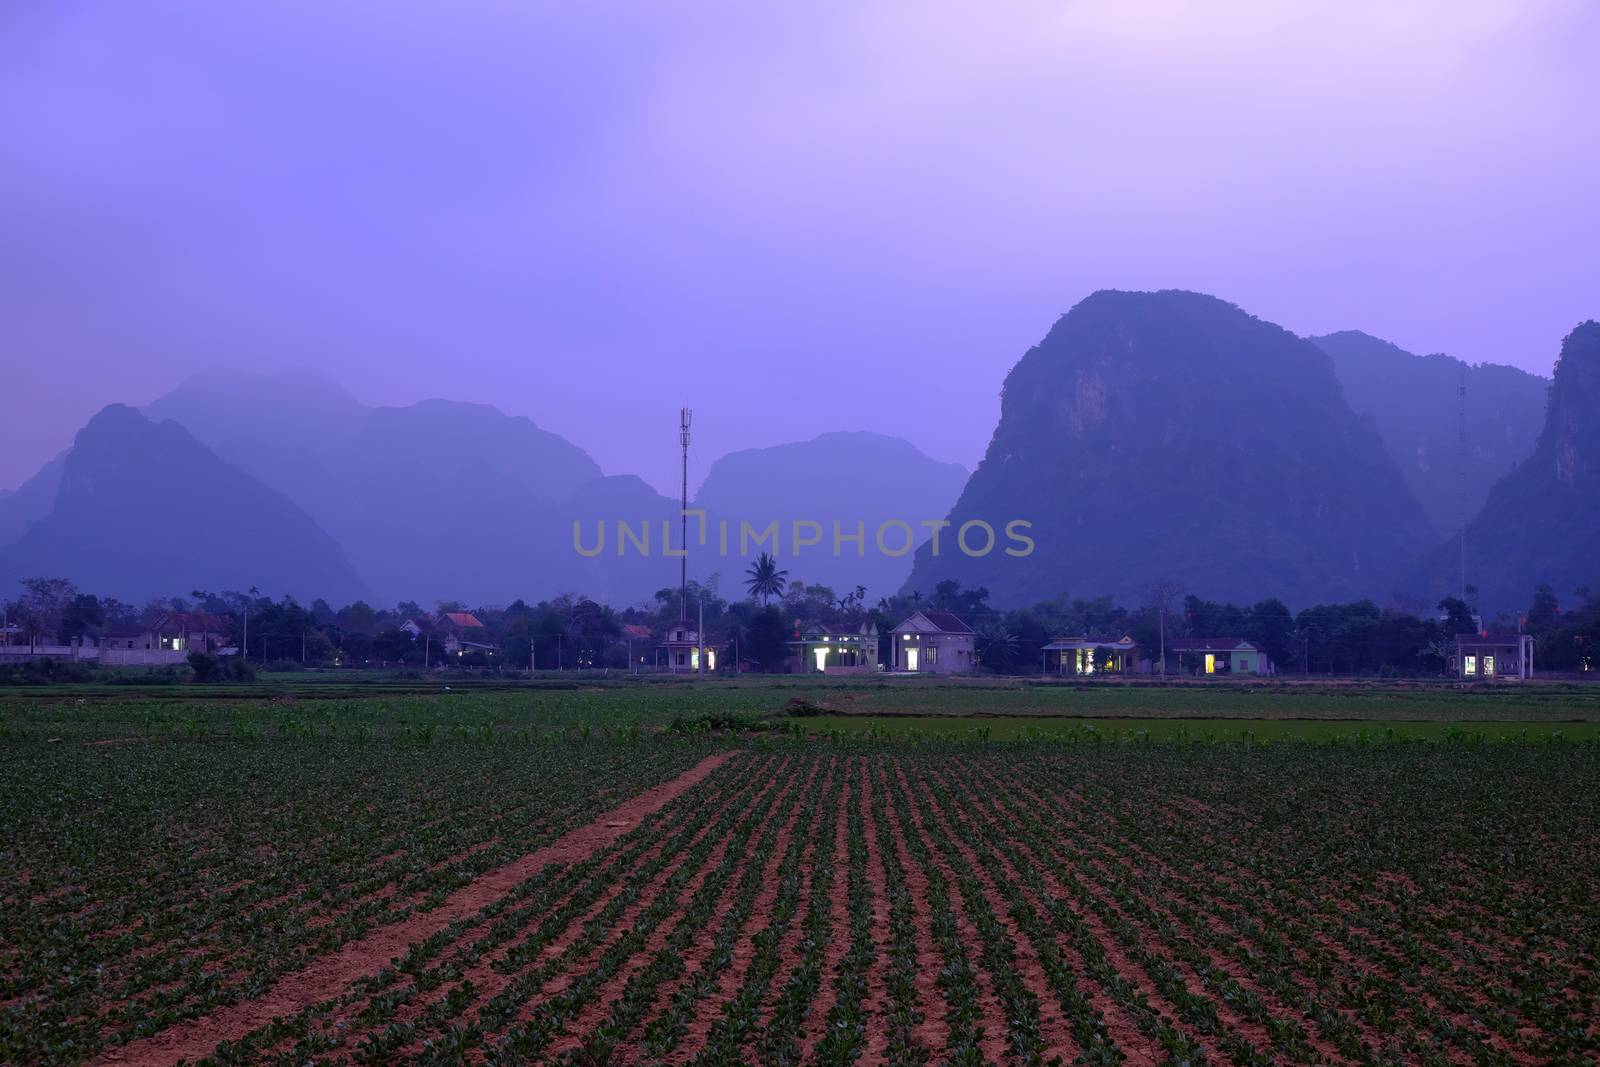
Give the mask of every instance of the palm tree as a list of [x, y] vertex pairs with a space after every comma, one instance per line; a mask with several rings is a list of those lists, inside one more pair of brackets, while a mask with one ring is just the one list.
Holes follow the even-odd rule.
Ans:
[[979, 627], [977, 635], [980, 661], [992, 670], [1002, 671], [1011, 665], [1019, 646], [1018, 640], [1014, 633], [1003, 624], [991, 623]]
[[763, 552], [747, 571], [745, 583], [752, 596], [760, 597], [763, 605], [766, 606], [770, 597], [783, 595], [787, 584], [787, 570], [780, 570], [770, 554]]

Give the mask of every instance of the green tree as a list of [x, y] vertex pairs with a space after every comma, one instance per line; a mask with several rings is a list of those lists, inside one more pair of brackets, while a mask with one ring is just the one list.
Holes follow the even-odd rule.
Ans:
[[788, 640], [790, 635], [781, 613], [775, 607], [764, 607], [752, 616], [740, 650], [741, 655], [755, 663], [763, 670], [772, 671], [778, 670], [789, 654]]
[[23, 607], [22, 625], [29, 638], [30, 649], [36, 648], [40, 638], [46, 635], [58, 635], [68, 606], [77, 595], [77, 589], [69, 579], [56, 577], [35, 577], [21, 580], [25, 591], [21, 603]]
[[1249, 609], [1245, 622], [1244, 635], [1262, 647], [1269, 659], [1281, 669], [1290, 663], [1295, 653], [1295, 627], [1293, 615], [1283, 602], [1275, 598], [1269, 598], [1256, 604]]
[[977, 628], [977, 637], [979, 660], [984, 667], [995, 672], [1003, 672], [1009, 669], [1014, 662], [1019, 645], [1016, 635], [1006, 626], [1000, 623], [987, 623]]
[[105, 613], [99, 598], [92, 594], [79, 594], [72, 599], [63, 612], [59, 633], [62, 640], [69, 643], [74, 639], [99, 636], [105, 622]]
[[1446, 614], [1445, 627], [1447, 636], [1476, 633], [1478, 627], [1471, 609], [1467, 603], [1457, 597], [1446, 597], [1437, 604], [1438, 610]]

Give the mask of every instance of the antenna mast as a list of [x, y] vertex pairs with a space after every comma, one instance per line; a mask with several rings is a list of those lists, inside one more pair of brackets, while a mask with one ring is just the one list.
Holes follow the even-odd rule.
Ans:
[[682, 450], [682, 466], [681, 525], [682, 549], [680, 587], [680, 621], [687, 621], [687, 520], [688, 516], [687, 499], [687, 472], [692, 410], [685, 406], [680, 413], [680, 443]]
[[1466, 596], [1466, 573], [1465, 540], [1468, 517], [1468, 445], [1466, 406], [1467, 380], [1466, 375], [1466, 365], [1462, 363], [1458, 383], [1458, 439], [1457, 443], [1458, 489], [1461, 513], [1458, 548], [1459, 554], [1459, 597], [1465, 604]]

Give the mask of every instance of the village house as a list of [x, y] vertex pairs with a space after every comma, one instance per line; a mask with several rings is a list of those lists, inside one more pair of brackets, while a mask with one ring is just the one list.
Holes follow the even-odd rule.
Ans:
[[1533, 677], [1533, 638], [1531, 634], [1513, 633], [1485, 633], [1457, 635], [1452, 667], [1457, 677], [1463, 680], [1527, 679]]
[[474, 651], [492, 654], [497, 651], [497, 646], [487, 641], [487, 629], [476, 616], [468, 612], [442, 612], [433, 622], [433, 632], [441, 641], [447, 655], [461, 656]]
[[706, 672], [716, 670], [716, 650], [703, 644], [700, 633], [685, 621], [679, 621], [671, 625], [659, 647], [666, 669], [673, 672], [700, 672], [703, 652]]
[[186, 654], [191, 651], [217, 651], [227, 645], [227, 632], [230, 620], [225, 616], [204, 613], [165, 612], [146, 624], [115, 629], [107, 633], [100, 641], [101, 648], [124, 650], [160, 651]]
[[976, 663], [975, 634], [971, 626], [951, 612], [928, 610], [916, 612], [893, 629], [891, 669], [896, 671], [946, 674], [972, 671]]
[[1275, 674], [1275, 667], [1263, 649], [1254, 642], [1239, 637], [1191, 637], [1166, 639], [1166, 674], [1187, 674], [1199, 677], [1238, 676], [1266, 676]]
[[1042, 648], [1042, 669], [1046, 672], [1084, 676], [1103, 674], [1147, 673], [1150, 667], [1148, 660], [1141, 660], [1139, 645], [1128, 634], [1117, 637], [1100, 637], [1056, 638]]
[[[639, 624], [630, 623], [621, 625], [620, 638], [627, 646], [627, 660], [630, 672], [648, 663], [646, 654], [654, 634], [649, 627]], [[640, 649], [636, 650], [636, 645], [642, 645]]]
[[876, 673], [882, 669], [879, 651], [879, 632], [876, 624], [868, 622], [859, 625], [811, 623], [798, 629], [793, 640], [787, 642], [793, 653], [789, 662], [789, 670], [794, 673], [859, 674]]

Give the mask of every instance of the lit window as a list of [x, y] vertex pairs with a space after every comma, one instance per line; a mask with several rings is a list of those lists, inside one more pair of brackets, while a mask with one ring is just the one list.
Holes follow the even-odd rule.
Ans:
[[1464, 657], [1464, 674], [1467, 676], [1474, 676], [1477, 672], [1477, 657], [1473, 655], [1468, 655]]
[[1487, 655], [1483, 657], [1483, 672], [1484, 676], [1489, 677], [1495, 675], [1495, 657], [1491, 655]]

